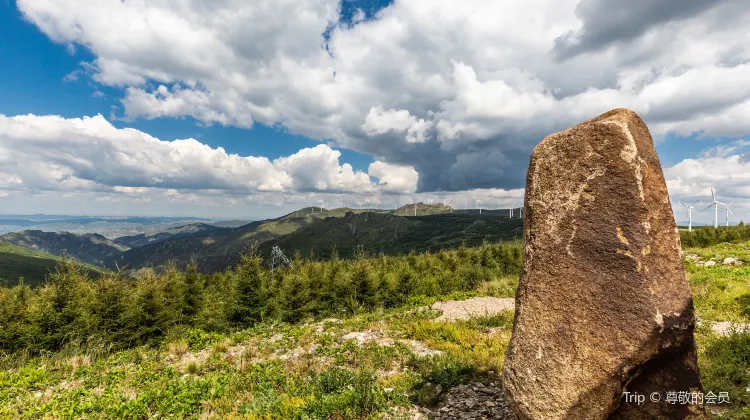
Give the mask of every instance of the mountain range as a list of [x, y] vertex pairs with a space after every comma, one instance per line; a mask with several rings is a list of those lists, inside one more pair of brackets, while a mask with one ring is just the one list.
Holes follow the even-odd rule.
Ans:
[[509, 219], [507, 210], [491, 211], [474, 209], [456, 210], [446, 206], [417, 203], [392, 210], [339, 208], [335, 209], [304, 208], [278, 218], [256, 221], [237, 226], [238, 222], [229, 222], [223, 227], [198, 221], [177, 226], [168, 226], [161, 230], [109, 239], [99, 234], [76, 234], [68, 232], [43, 232], [37, 229], [0, 235], [0, 242], [55, 256], [66, 255], [88, 264], [106, 269], [129, 271], [147, 267], [161, 268], [171, 261], [182, 269], [192, 260], [196, 261], [199, 271], [206, 273], [221, 271], [236, 264], [243, 253], [255, 246], [263, 258], [269, 259], [272, 247], [279, 246], [290, 258], [297, 253], [306, 257], [323, 259], [331, 257], [335, 251], [341, 258], [349, 258], [358, 253], [400, 255], [414, 251], [435, 250], [478, 245], [485, 241], [493, 242], [522, 238], [522, 219]]

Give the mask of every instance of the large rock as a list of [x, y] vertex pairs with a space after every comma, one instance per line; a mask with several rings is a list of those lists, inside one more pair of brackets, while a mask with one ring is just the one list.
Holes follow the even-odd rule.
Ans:
[[[692, 300], [683, 267], [679, 237], [661, 167], [646, 125], [633, 111], [617, 109], [545, 138], [534, 150], [527, 175], [524, 266], [516, 297], [516, 318], [503, 372], [503, 387], [519, 419], [704, 418], [702, 405], [667, 404], [667, 391], [702, 391], [693, 336], [694, 321]], [[642, 404], [624, 401], [624, 391], [646, 396]], [[652, 392], [660, 392], [661, 402], [649, 402]]]

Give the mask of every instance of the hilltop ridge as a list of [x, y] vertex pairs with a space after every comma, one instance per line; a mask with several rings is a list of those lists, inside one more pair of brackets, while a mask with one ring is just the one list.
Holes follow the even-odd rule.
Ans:
[[25, 231], [9, 233], [0, 236], [0, 241], [29, 249], [44, 252], [58, 257], [64, 252], [69, 256], [82, 262], [94, 265], [100, 265], [102, 261], [115, 257], [127, 248], [112, 241], [99, 234], [76, 234], [68, 232], [44, 232], [40, 230], [23, 230]]

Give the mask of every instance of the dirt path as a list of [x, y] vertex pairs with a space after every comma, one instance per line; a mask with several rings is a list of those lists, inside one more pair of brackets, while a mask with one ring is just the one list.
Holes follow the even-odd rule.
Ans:
[[491, 316], [503, 311], [514, 311], [515, 298], [476, 297], [460, 301], [453, 301], [437, 302], [431, 306], [433, 310], [441, 311], [443, 313], [435, 320], [440, 321], [448, 321], [465, 320], [474, 317]]

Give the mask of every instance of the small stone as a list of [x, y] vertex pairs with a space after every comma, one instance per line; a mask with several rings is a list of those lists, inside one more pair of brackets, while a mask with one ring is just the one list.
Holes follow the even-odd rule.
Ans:
[[495, 407], [496, 405], [496, 403], [492, 401], [486, 401], [485, 404], [485, 406], [490, 407]]
[[703, 266], [708, 267], [712, 267], [716, 265], [716, 262], [714, 261], [706, 261], [703, 265]]
[[733, 258], [727, 257], [729, 258], [725, 258], [722, 263], [724, 265], [737, 265], [739, 261], [737, 258]]

